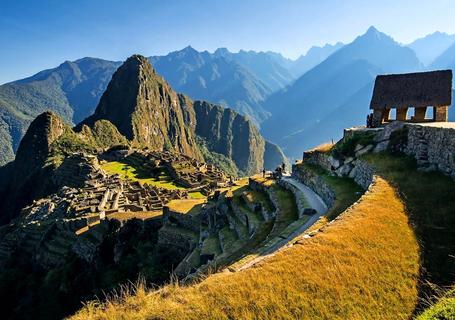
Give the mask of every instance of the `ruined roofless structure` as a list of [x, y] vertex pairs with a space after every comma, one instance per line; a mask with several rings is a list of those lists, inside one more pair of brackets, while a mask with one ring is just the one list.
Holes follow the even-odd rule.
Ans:
[[[370, 106], [373, 111], [370, 127], [377, 127], [384, 123], [391, 121], [390, 116], [391, 109], [396, 109], [396, 120], [402, 121], [419, 122], [426, 122], [430, 121], [441, 122], [448, 122], [448, 108], [451, 104], [452, 86], [452, 70], [437, 71], [414, 73], [403, 74], [381, 75], [376, 77], [373, 95]], [[428, 107], [433, 107], [433, 115], [432, 119], [425, 119], [425, 115]], [[415, 108], [414, 115], [408, 118], [408, 108]]]

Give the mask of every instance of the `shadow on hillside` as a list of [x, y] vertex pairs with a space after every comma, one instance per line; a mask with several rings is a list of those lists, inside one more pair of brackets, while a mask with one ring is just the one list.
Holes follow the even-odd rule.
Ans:
[[420, 246], [420, 254], [421, 260], [419, 286], [419, 301], [415, 309], [415, 313], [419, 313], [425, 307], [429, 297], [435, 296], [435, 286], [442, 287], [453, 285], [455, 281], [455, 181], [439, 172], [428, 172], [418, 171], [415, 159], [400, 154], [396, 155], [382, 154], [368, 156], [367, 160], [374, 165], [380, 175], [396, 186], [401, 197], [405, 202], [410, 221], [414, 230]]

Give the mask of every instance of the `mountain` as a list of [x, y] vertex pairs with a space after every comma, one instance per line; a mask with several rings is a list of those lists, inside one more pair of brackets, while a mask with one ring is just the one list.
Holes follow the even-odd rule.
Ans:
[[408, 43], [408, 47], [414, 50], [416, 54], [419, 59], [425, 66], [429, 66], [440, 55], [452, 45], [455, 43], [455, 35], [450, 35], [446, 33], [435, 32], [422, 38], [420, 38], [409, 44]]
[[229, 107], [241, 113], [250, 117], [257, 125], [268, 117], [268, 113], [262, 108], [261, 104], [265, 99], [273, 90], [246, 68], [232, 60], [217, 54], [211, 54], [207, 51], [199, 52], [191, 47], [188, 47], [180, 51], [172, 52], [165, 56], [158, 56], [150, 57], [150, 60], [156, 69], [170, 84], [175, 90], [185, 93], [193, 99], [200, 99], [218, 103], [226, 107]]
[[98, 170], [89, 158], [79, 154], [97, 155], [101, 151], [117, 145], [129, 145], [135, 148], [148, 148], [154, 150], [166, 150], [187, 155], [199, 160], [216, 161], [220, 165], [226, 164], [227, 169], [234, 166], [237, 174], [248, 175], [262, 171], [265, 162], [271, 168], [286, 160], [277, 146], [266, 143], [259, 131], [249, 119], [233, 110], [201, 101], [193, 101], [185, 95], [176, 93], [170, 86], [152, 67], [148, 59], [138, 55], [133, 55], [124, 62], [113, 75], [93, 115], [85, 119], [73, 129], [55, 113], [46, 111], [33, 120], [20, 143], [15, 160], [4, 167], [0, 167], [0, 192], [6, 200], [0, 205], [0, 222], [6, 222], [26, 204], [39, 197], [45, 196], [65, 186], [78, 188], [87, 175]]
[[343, 47], [344, 43], [339, 42], [333, 45], [327, 44], [322, 47], [315, 46], [311, 47], [305, 55], [301, 55], [297, 60], [293, 61], [289, 67], [289, 71], [290, 70], [294, 76], [299, 77], [323, 61], [332, 54], [339, 49]]
[[[430, 70], [445, 69], [450, 69], [455, 70], [455, 43], [448, 48], [439, 56], [434, 60], [434, 61], [429, 67]], [[449, 120], [451, 121], [455, 121], [455, 111], [453, 107], [454, 103], [452, 101], [452, 107], [449, 108]], [[454, 90], [452, 90], [452, 97], [455, 97], [455, 83], [452, 84]]]
[[33, 119], [44, 111], [51, 110], [63, 118], [66, 123], [77, 123], [93, 112], [113, 73], [121, 63], [92, 58], [84, 58], [73, 62], [67, 61], [56, 68], [42, 71], [31, 77], [0, 86], [0, 151], [0, 165], [12, 160], [22, 137]]
[[[55, 112], [67, 123], [78, 123], [93, 113], [112, 75], [121, 63], [94, 58], [84, 58], [73, 62], [67, 61], [56, 68], [42, 71], [31, 77], [0, 86], [0, 165], [12, 160], [20, 142], [30, 123], [37, 115], [47, 110]], [[249, 65], [262, 65], [264, 70], [256, 75], [232, 59], [205, 52], [199, 52], [190, 47], [172, 53], [165, 56], [149, 58], [158, 70], [177, 91], [185, 93], [193, 98], [207, 100], [231, 107], [242, 114], [247, 115], [257, 124], [263, 121], [269, 115], [260, 105], [273, 90], [257, 77], [263, 75], [267, 78], [283, 82], [288, 75], [285, 70], [271, 60], [270, 71], [264, 71], [267, 60], [262, 53], [256, 56], [264, 61], [255, 63], [250, 58]]]
[[[345, 102], [349, 100], [353, 103], [364, 104], [363, 117], [368, 113], [368, 101], [353, 101], [349, 99], [369, 83], [372, 89], [372, 84], [377, 74], [386, 73], [396, 73], [420, 70], [422, 67], [414, 52], [409, 48], [401, 46], [390, 37], [372, 27], [363, 35], [358, 37], [351, 43], [338, 50], [321, 63], [303, 75], [290, 86], [270, 96], [264, 105], [273, 114], [262, 126], [262, 132], [266, 138], [278, 143], [282, 147], [286, 154], [292, 157], [300, 157], [300, 150], [310, 146], [305, 139], [306, 132]], [[319, 135], [319, 141], [323, 142], [333, 137], [331, 133], [326, 135]], [[345, 116], [350, 117], [351, 111]], [[351, 115], [353, 120], [356, 115]]]
[[454, 43], [450, 46], [436, 58], [433, 62], [429, 67], [431, 69], [450, 69], [455, 70], [455, 43]]
[[[214, 152], [234, 161], [239, 170], [246, 174], [250, 174], [261, 171], [264, 165], [265, 143], [258, 130], [251, 121], [233, 110], [225, 108], [202, 101], [194, 101], [182, 94], [177, 94], [163, 78], [156, 73], [147, 59], [137, 54], [128, 59], [114, 74], [93, 115], [76, 126], [76, 131], [81, 131], [85, 126], [92, 128], [97, 121], [106, 120], [113, 124], [123, 136], [129, 140], [133, 147], [148, 148], [155, 150], [169, 150], [175, 152], [182, 153], [197, 159], [202, 159], [202, 154], [196, 138], [201, 137], [206, 144], [209, 151]], [[279, 153], [271, 157], [280, 157]]]
[[114, 74], [96, 109], [94, 114], [79, 124], [75, 129], [79, 131], [84, 124], [92, 128], [96, 121], [103, 119], [109, 121], [117, 127], [120, 133], [133, 143], [133, 146], [146, 147], [153, 149], [172, 149], [198, 159], [201, 157], [191, 129], [184, 121], [184, 109], [189, 103], [185, 96], [177, 94], [166, 82], [163, 78], [156, 73], [146, 58], [138, 55], [134, 55], [126, 60]]
[[[278, 54], [270, 52], [260, 52], [240, 50], [238, 53], [233, 53], [225, 48], [219, 48], [214, 52], [214, 56], [218, 57], [222, 57], [230, 61], [234, 61], [246, 69], [255, 76], [266, 84], [273, 92], [283, 88], [291, 82], [295, 78], [283, 64], [285, 58]], [[279, 61], [279, 55], [283, 60]]]

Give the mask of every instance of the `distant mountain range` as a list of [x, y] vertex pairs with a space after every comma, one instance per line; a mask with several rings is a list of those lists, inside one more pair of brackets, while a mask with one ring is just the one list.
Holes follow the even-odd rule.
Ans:
[[[294, 60], [285, 58], [280, 53], [247, 51], [231, 52], [225, 48], [221, 48], [212, 53], [206, 51], [200, 52], [190, 47], [161, 56], [153, 56], [149, 58], [157, 72], [163, 76], [175, 90], [186, 94], [193, 99], [201, 99], [229, 107], [248, 117], [260, 127], [266, 138], [281, 145], [290, 157], [300, 157], [301, 150], [324, 141], [337, 138], [341, 128], [353, 125], [363, 124], [367, 113], [374, 79], [377, 74], [405, 72], [429, 69], [455, 68], [455, 36], [437, 32], [417, 40], [406, 46], [400, 45], [391, 38], [372, 27], [363, 35], [346, 45], [340, 43], [311, 48], [307, 53]], [[55, 68], [43, 71], [31, 77], [0, 86], [0, 164], [12, 160], [20, 140], [34, 117], [46, 110], [52, 110], [70, 124], [78, 123], [93, 112], [112, 75], [121, 63], [94, 58], [84, 58], [73, 62], [67, 61]]]
[[446, 33], [436, 32], [421, 38], [417, 39], [408, 45], [408, 47], [414, 50], [416, 54], [419, 59], [425, 66], [429, 66], [434, 63], [437, 58], [452, 45], [455, 44], [455, 35], [449, 35]]

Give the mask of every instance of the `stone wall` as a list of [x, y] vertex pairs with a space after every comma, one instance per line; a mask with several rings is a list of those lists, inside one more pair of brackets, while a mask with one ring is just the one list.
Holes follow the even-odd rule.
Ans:
[[184, 214], [170, 210], [168, 207], [163, 207], [163, 225], [170, 224], [172, 225], [175, 224], [186, 229], [191, 230], [195, 232], [199, 232], [201, 220], [199, 215]]
[[406, 124], [405, 126], [407, 130], [407, 143], [402, 147], [402, 151], [407, 154], [416, 158], [418, 166], [428, 170], [438, 170], [445, 174], [455, 178], [455, 126], [451, 127], [450, 128], [448, 123], [447, 126], [428, 125]]
[[373, 169], [367, 162], [363, 161], [357, 159], [357, 160], [353, 161], [353, 166], [348, 176], [351, 178], [353, 178], [355, 182], [365, 190], [367, 190], [373, 181], [374, 171]]
[[311, 150], [309, 151], [305, 151], [303, 154], [303, 160], [304, 162], [312, 164], [317, 165], [328, 171], [332, 170], [332, 168], [331, 157], [326, 153], [316, 150]]
[[298, 215], [300, 219], [303, 216], [307, 210], [312, 208], [307, 207], [306, 204], [305, 196], [302, 191], [292, 184], [285, 180], [278, 180], [277, 183], [284, 188], [290, 191], [294, 194], [298, 211]]
[[298, 167], [295, 165], [293, 165], [292, 177], [301, 182], [310, 188], [321, 197], [324, 202], [329, 208], [332, 207], [335, 201], [336, 197], [335, 193], [329, 185], [325, 182], [324, 178], [323, 178], [311, 170], [307, 170], [304, 168]]

